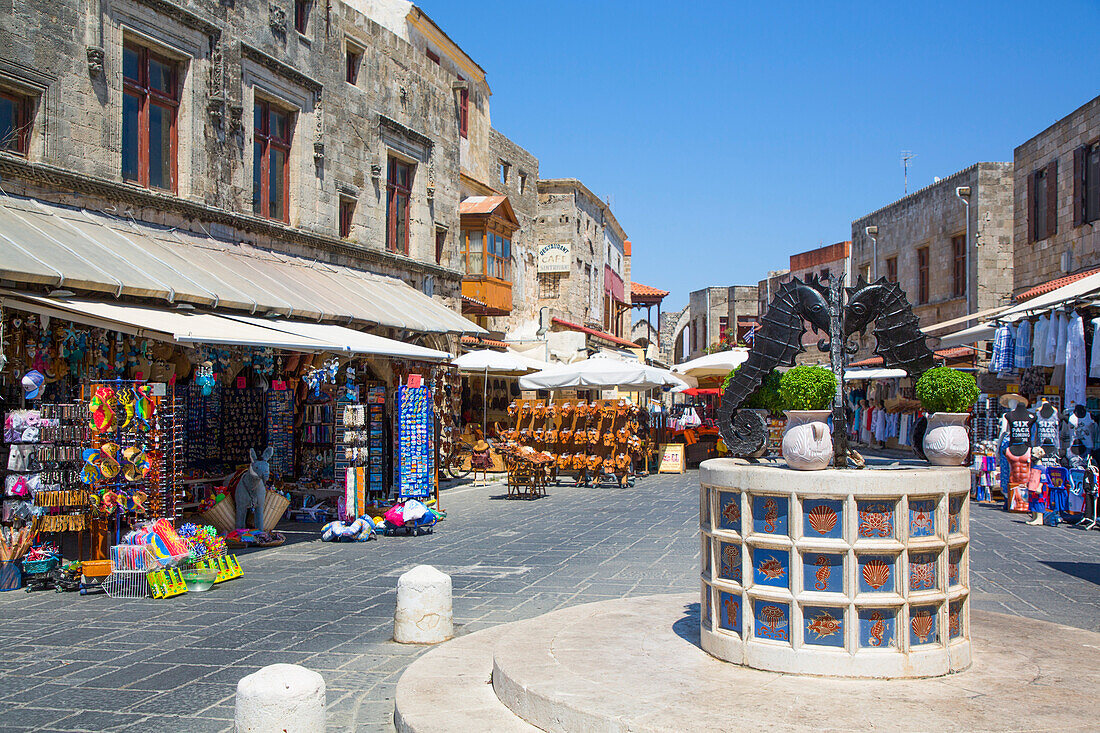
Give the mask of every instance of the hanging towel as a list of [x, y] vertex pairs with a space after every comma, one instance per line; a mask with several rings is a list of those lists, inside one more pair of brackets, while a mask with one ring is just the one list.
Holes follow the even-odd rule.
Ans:
[[1091, 321], [1093, 328], [1093, 338], [1090, 363], [1089, 377], [1094, 378], [1100, 378], [1100, 318], [1096, 318]]
[[1066, 347], [1068, 332], [1068, 324], [1069, 320], [1065, 313], [1060, 313], [1057, 318], [1057, 337], [1055, 349], [1055, 366], [1064, 365], [1066, 362]]
[[989, 368], [990, 373], [997, 373], [1011, 368], [1014, 355], [1014, 344], [1012, 340], [1012, 331], [1009, 325], [1001, 325], [997, 330], [994, 337], [993, 352]]
[[1077, 404], [1085, 405], [1086, 399], [1086, 363], [1083, 320], [1078, 313], [1074, 312], [1068, 320], [1065, 359], [1066, 368], [1065, 381], [1065, 407], [1070, 408]]
[[1015, 352], [1015, 357], [1014, 364], [1017, 369], [1023, 369], [1032, 366], [1031, 337], [1031, 325], [1029, 321], [1025, 320], [1019, 323], [1016, 333]]

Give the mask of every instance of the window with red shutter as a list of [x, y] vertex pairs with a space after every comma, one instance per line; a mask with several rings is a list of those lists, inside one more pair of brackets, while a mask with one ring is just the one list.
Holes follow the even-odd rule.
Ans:
[[1043, 168], [1036, 171], [1031, 175], [1029, 183], [1030, 205], [1030, 217], [1032, 224], [1032, 237], [1034, 242], [1047, 238], [1048, 197], [1047, 169]]
[[1045, 237], [1050, 237], [1057, 233], [1057, 184], [1058, 162], [1056, 158], [1047, 165], [1045, 179], [1047, 191], [1046, 194], [1046, 208], [1047, 206]]
[[0, 90], [0, 150], [4, 150], [22, 155], [27, 155], [29, 135], [31, 124], [33, 108], [31, 99], [22, 95], [5, 90]]
[[965, 233], [952, 237], [953, 269], [953, 285], [952, 292], [955, 297], [963, 297], [966, 293], [966, 238]]
[[292, 113], [263, 100], [257, 99], [254, 106], [253, 212], [264, 217], [289, 222], [288, 196], [289, 192], [289, 162], [292, 132]]
[[176, 178], [178, 87], [178, 71], [176, 62], [152, 52], [147, 47], [126, 43], [123, 48], [122, 162], [122, 179], [145, 187], [176, 191]]
[[923, 304], [929, 302], [929, 247], [922, 247], [917, 250], [918, 260], [918, 303]]
[[[459, 90], [459, 133], [462, 138], [468, 138], [469, 101], [469, 90], [464, 88]], [[463, 79], [460, 75], [459, 80], [462, 81]]]
[[391, 157], [388, 164], [387, 187], [387, 250], [408, 255], [409, 249], [410, 200], [413, 171], [413, 166], [398, 159]]

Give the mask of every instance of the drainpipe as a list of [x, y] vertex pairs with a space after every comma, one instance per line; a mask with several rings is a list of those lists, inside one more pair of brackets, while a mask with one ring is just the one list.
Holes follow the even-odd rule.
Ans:
[[709, 339], [711, 320], [711, 292], [710, 287], [707, 287], [706, 292], [706, 322], [704, 342], [705, 344], [701, 350], [704, 354], [709, 345]]
[[[966, 225], [965, 244], [965, 277], [966, 303], [967, 317], [972, 313], [971, 300], [970, 273], [971, 249], [970, 245], [971, 237], [970, 214], [969, 216], [971, 188], [968, 186], [960, 186], [955, 189], [955, 193], [958, 198], [964, 202], [965, 206]], [[966, 320], [966, 327], [970, 327], [970, 319]]]

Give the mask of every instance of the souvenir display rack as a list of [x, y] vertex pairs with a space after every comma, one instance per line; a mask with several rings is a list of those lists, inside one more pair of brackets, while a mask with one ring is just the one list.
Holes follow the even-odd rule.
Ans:
[[527, 448], [547, 453], [553, 457], [556, 469], [555, 477], [565, 474], [573, 475], [579, 484], [588, 485], [594, 481], [611, 481], [620, 486], [629, 484], [634, 478], [634, 461], [642, 456], [643, 444], [637, 436], [637, 407], [624, 400], [606, 399], [589, 403], [583, 400], [556, 399], [550, 402], [520, 399], [510, 404], [508, 409], [513, 421], [511, 428], [502, 432], [504, 439], [520, 448]]
[[302, 479], [314, 481], [332, 481], [335, 477], [334, 469], [335, 457], [335, 402], [327, 395], [318, 400], [311, 400], [304, 405], [304, 417], [300, 435], [299, 466], [299, 475]]
[[428, 385], [423, 384], [415, 387], [404, 385], [398, 388], [397, 401], [398, 441], [397, 480], [398, 496], [402, 498], [426, 498], [431, 494], [435, 481], [432, 456], [432, 402]]
[[292, 476], [294, 472], [294, 394], [292, 390], [274, 388], [266, 391], [267, 446], [274, 447], [274, 452], [269, 462], [272, 478], [277, 479]]

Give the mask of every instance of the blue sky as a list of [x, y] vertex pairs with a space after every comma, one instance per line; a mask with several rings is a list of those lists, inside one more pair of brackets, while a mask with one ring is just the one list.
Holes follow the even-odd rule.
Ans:
[[690, 291], [709, 285], [753, 284], [769, 270], [786, 267], [789, 254], [850, 238], [850, 221], [903, 196], [902, 150], [917, 154], [910, 166], [910, 192], [978, 161], [1012, 161], [1013, 148], [1100, 93], [1100, 2], [822, 3], [523, 1], [483, 0], [478, 3], [420, 0], [421, 6], [488, 72], [494, 126], [539, 157], [542, 177], [577, 177], [599, 196], [607, 198], [634, 245], [633, 279], [672, 291], [665, 307], [682, 308]]

